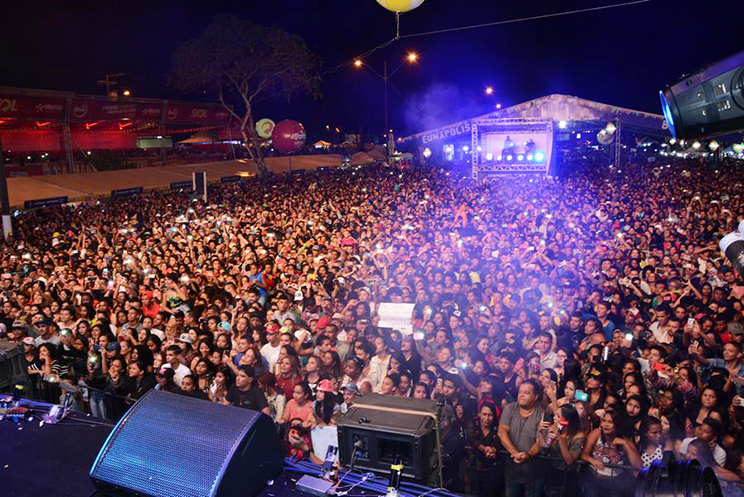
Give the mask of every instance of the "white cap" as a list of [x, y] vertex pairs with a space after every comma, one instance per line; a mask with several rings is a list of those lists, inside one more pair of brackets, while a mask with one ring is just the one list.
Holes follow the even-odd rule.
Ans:
[[744, 235], [744, 220], [743, 220], [739, 223], [738, 228], [738, 232]]

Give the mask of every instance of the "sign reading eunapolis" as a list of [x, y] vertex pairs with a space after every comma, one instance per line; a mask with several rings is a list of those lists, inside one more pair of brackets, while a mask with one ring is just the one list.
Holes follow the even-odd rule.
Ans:
[[424, 144], [430, 143], [430, 142], [442, 140], [456, 136], [469, 133], [471, 132], [471, 122], [466, 122], [464, 123], [455, 125], [430, 133], [423, 135], [421, 139]]

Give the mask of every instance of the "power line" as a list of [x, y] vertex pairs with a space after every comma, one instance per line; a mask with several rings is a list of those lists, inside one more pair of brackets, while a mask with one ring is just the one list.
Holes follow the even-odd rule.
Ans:
[[373, 48], [321, 73], [321, 77], [334, 72], [344, 67], [349, 66], [359, 59], [368, 57], [377, 51], [390, 45], [399, 39], [410, 38], [457, 31], [509, 24], [528, 21], [548, 18], [565, 16], [596, 11], [612, 9], [646, 3], [648, 3], [652, 0], [635, 0], [628, 2], [609, 5], [541, 15], [498, 21], [474, 25], [423, 32], [397, 36]]
[[349, 66], [355, 62], [358, 59], [369, 57], [373, 53], [378, 50], [384, 48], [388, 46], [397, 40], [397, 38], [393, 38], [375, 47], [344, 62], [334, 67], [323, 72], [320, 76], [324, 76], [331, 73], [336, 71], [342, 67]]
[[466, 30], [521, 22], [556, 17], [571, 15], [583, 13], [611, 9], [641, 4], [650, 2], [652, 0], [636, 0], [619, 4], [615, 4], [604, 6], [588, 8], [542, 15], [499, 21], [467, 26], [437, 30], [425, 32], [401, 35], [400, 39], [443, 33]]

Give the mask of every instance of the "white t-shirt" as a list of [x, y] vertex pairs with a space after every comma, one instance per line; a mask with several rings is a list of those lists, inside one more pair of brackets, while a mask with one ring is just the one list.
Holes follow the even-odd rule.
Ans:
[[[713, 455], [714, 459], [719, 466], [724, 466], [726, 461], [726, 453], [724, 449], [717, 444], [714, 446]], [[698, 437], [691, 437], [683, 440], [680, 449], [680, 454], [685, 455], [688, 447], [691, 442]]]
[[181, 387], [183, 378], [188, 375], [192, 374], [190, 369], [184, 365], [179, 363], [178, 367], [175, 371], [174, 381], [176, 385], [180, 388]]
[[270, 343], [266, 343], [260, 350], [262, 356], [268, 364], [268, 369], [271, 370], [278, 359], [281, 349], [281, 345], [278, 344], [276, 347], [272, 346]]

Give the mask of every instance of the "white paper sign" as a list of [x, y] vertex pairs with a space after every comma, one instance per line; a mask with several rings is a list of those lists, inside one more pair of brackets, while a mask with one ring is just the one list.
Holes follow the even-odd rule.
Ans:
[[314, 453], [320, 460], [325, 460], [328, 448], [330, 446], [338, 447], [338, 432], [336, 426], [328, 426], [322, 427], [316, 426], [311, 432], [311, 437]]
[[409, 334], [413, 332], [411, 321], [415, 304], [409, 303], [381, 303], [378, 312], [380, 318], [378, 326], [382, 328], [392, 328], [405, 334]]

